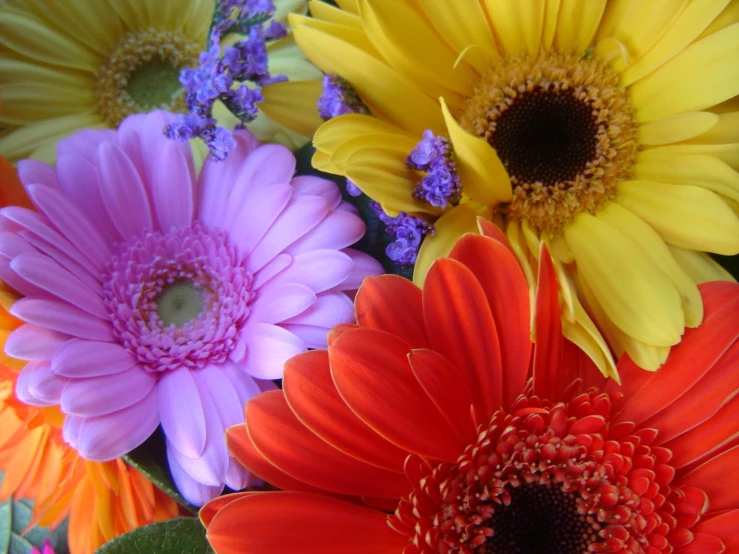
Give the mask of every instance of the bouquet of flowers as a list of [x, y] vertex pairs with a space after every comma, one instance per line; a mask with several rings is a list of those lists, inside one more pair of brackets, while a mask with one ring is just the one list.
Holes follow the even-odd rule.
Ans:
[[0, 551], [13, 554], [243, 554], [284, 553], [443, 554], [739, 553], [739, 494], [732, 484], [739, 466], [739, 81], [739, 1], [730, 0], [31, 0], [0, 0]]

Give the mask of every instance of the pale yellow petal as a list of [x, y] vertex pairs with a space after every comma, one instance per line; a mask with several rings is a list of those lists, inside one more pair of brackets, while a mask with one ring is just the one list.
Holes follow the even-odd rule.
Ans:
[[620, 41], [612, 37], [608, 37], [598, 42], [594, 51], [595, 56], [610, 66], [615, 73], [621, 73], [627, 66], [629, 62], [629, 52], [625, 45]]
[[613, 356], [601, 333], [581, 305], [577, 298], [574, 305], [575, 317], [575, 322], [562, 321], [562, 331], [564, 336], [583, 350], [598, 368], [603, 375], [620, 382]]
[[413, 282], [421, 288], [431, 265], [436, 259], [448, 256], [457, 240], [464, 234], [469, 232], [477, 233], [477, 216], [486, 216], [485, 210], [470, 204], [461, 204], [445, 212], [434, 224], [435, 233], [424, 238], [419, 251], [414, 269]]
[[627, 86], [639, 80], [667, 62], [684, 49], [699, 36], [728, 4], [728, 0], [701, 0], [689, 3], [679, 17], [653, 47], [641, 57], [630, 67], [624, 71], [621, 82], [622, 86]]
[[[506, 226], [506, 235], [517, 258], [524, 272], [529, 288], [530, 305], [535, 306], [535, 301], [538, 275], [533, 254], [529, 250], [526, 242], [523, 236], [520, 223], [516, 221], [513, 221]], [[531, 325], [533, 331], [533, 324], [534, 312], [532, 309], [531, 316]]]
[[583, 53], [591, 44], [602, 18], [606, 5], [606, 0], [561, 0], [559, 11], [558, 24], [555, 39], [555, 44], [558, 50], [568, 52]]
[[490, 206], [502, 202], [510, 201], [512, 194], [510, 179], [495, 151], [484, 139], [471, 135], [460, 126], [451, 114], [442, 98], [442, 109], [456, 158], [456, 166], [463, 192], [479, 203]]
[[66, 87], [62, 89], [53, 86], [40, 83], [18, 84], [0, 85], [0, 97], [1, 101], [0, 122], [11, 125], [24, 125], [50, 118], [77, 113], [86, 113], [96, 108], [92, 91], [87, 87], [74, 88]]
[[267, 115], [278, 123], [302, 135], [311, 137], [323, 122], [318, 113], [316, 105], [322, 89], [320, 81], [288, 81], [269, 85], [263, 88], [264, 101], [259, 104], [259, 108]]
[[517, 0], [485, 0], [484, 4], [490, 20], [501, 43], [506, 53], [513, 55], [526, 53], [535, 54], [539, 49], [545, 18], [546, 0], [528, 0], [524, 2]]
[[538, 264], [541, 247], [541, 240], [537, 232], [534, 231], [528, 223], [525, 220], [521, 222], [521, 229], [523, 238], [529, 251]]
[[711, 252], [727, 255], [739, 254], [739, 219], [722, 199], [714, 193], [706, 189], [694, 186], [676, 185], [645, 181], [629, 181], [620, 184], [618, 202], [638, 215], [648, 223], [670, 244], [684, 248]]
[[336, 4], [342, 9], [354, 14], [358, 15], [359, 11], [358, 0], [336, 0]]
[[329, 22], [361, 29], [361, 21], [358, 16], [347, 11], [340, 9], [320, 0], [314, 1], [309, 2], [311, 17]]
[[421, 137], [424, 130], [430, 129], [438, 134], [445, 128], [437, 102], [426, 96], [410, 81], [364, 51], [333, 36], [306, 26], [301, 26], [294, 29], [294, 34], [296, 41], [309, 59], [325, 72], [338, 74], [347, 80], [359, 94], [374, 116], [394, 123]]
[[371, 3], [367, 0], [360, 0], [360, 15], [363, 26], [369, 38], [388, 63], [392, 67], [400, 74], [410, 79], [431, 97], [445, 96], [456, 106], [461, 106], [465, 95], [471, 94], [476, 75], [466, 60], [456, 64], [458, 53], [451, 50], [427, 22], [410, 6], [402, 2], [379, 2]]
[[725, 269], [708, 255], [704, 253], [680, 248], [672, 246], [668, 246], [670, 250], [677, 262], [688, 275], [698, 284], [714, 281], [735, 281], [734, 277]]
[[308, 4], [307, 0], [274, 0], [275, 12], [273, 15], [273, 19], [286, 23], [288, 14], [291, 13], [306, 14], [308, 10]]
[[630, 89], [632, 100], [636, 109], [636, 117], [638, 121], [644, 123], [671, 116], [688, 111], [699, 111], [712, 106], [739, 94], [739, 64], [736, 59], [736, 54], [739, 50], [739, 24], [735, 24], [694, 43], [668, 62], [652, 73], [634, 84]]
[[685, 324], [689, 327], [696, 327], [703, 320], [703, 306], [701, 297], [695, 282], [683, 271], [674, 258], [660, 235], [642, 219], [627, 209], [615, 203], [611, 203], [602, 210], [598, 212], [597, 217], [617, 229], [641, 248], [646, 256], [667, 275], [677, 289], [680, 295], [685, 316]]
[[739, 170], [739, 142], [727, 144], [701, 144], [683, 143], [652, 148], [647, 149], [639, 153], [638, 158], [641, 161], [658, 161], [671, 160], [681, 156], [692, 155], [706, 155], [716, 157], [736, 170]]
[[608, 318], [618, 328], [640, 341], [660, 346], [669, 346], [678, 343], [684, 329], [684, 317], [679, 294], [669, 279], [632, 240], [607, 223], [592, 215], [581, 213], [564, 231], [568, 243], [575, 256], [579, 275], [591, 289]]
[[638, 59], [648, 51], [663, 35], [680, 15], [688, 4], [688, 0], [611, 0], [607, 6], [598, 33], [599, 38], [613, 37], [626, 45], [633, 59]]
[[28, 84], [41, 84], [63, 89], [70, 88], [75, 89], [90, 88], [92, 80], [91, 74], [68, 71], [61, 68], [53, 68], [41, 64], [23, 61], [6, 57], [0, 57], [0, 83], [7, 84], [15, 83]]
[[443, 37], [456, 52], [465, 52], [463, 59], [473, 65], [478, 72], [482, 73], [490, 68], [495, 61], [500, 59], [493, 36], [479, 2], [464, 3], [460, 2], [440, 2], [436, 0], [421, 0], [421, 5], [431, 23], [435, 26], [439, 35]]
[[691, 112], [677, 115], [641, 125], [638, 129], [638, 140], [640, 145], [651, 146], [669, 144], [689, 139], [708, 131], [719, 122], [719, 116], [710, 112]]
[[700, 135], [686, 141], [693, 144], [720, 144], [739, 143], [739, 112], [726, 112], [718, 114], [719, 120], [716, 125], [706, 132]]
[[661, 161], [646, 161], [635, 164], [634, 175], [636, 180], [652, 181], [684, 185], [700, 186], [732, 199], [739, 201], [739, 174], [725, 163], [718, 159], [711, 156], [699, 155], [684, 155]]
[[267, 51], [269, 59], [269, 70], [272, 75], [283, 74], [287, 76], [290, 81], [320, 81], [323, 76], [322, 72], [306, 59], [290, 34], [289, 35], [267, 45]]

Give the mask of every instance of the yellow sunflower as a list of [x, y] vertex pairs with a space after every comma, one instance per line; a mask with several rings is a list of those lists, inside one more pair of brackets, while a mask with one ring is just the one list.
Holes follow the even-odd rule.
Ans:
[[[628, 353], [643, 369], [655, 370], [662, 364], [687, 327], [697, 327], [704, 314], [696, 283], [732, 278], [703, 252], [731, 255], [739, 252], [739, 2], [732, 0], [459, 0], [452, 2], [429, 0], [338, 0], [339, 9], [315, 0], [308, 5], [315, 19], [291, 15], [295, 39], [308, 58], [326, 73], [338, 75], [353, 87], [369, 113], [342, 115], [325, 123], [316, 133], [314, 165], [319, 169], [348, 177], [393, 217], [402, 211], [434, 223], [435, 231], [420, 247], [414, 278], [420, 285], [432, 260], [447, 253], [460, 234], [475, 229], [476, 215], [488, 216], [503, 229], [524, 268], [532, 291], [541, 243], [545, 242], [557, 261], [565, 335], [587, 351], [604, 373], [615, 376], [612, 354]], [[462, 194], [442, 209], [413, 194], [424, 174], [410, 168], [406, 158], [427, 132], [450, 142]]]
[[[0, 135], [0, 154], [12, 161], [32, 156], [47, 162], [54, 160], [56, 142], [82, 128], [115, 128], [128, 115], [157, 108], [184, 111], [184, 96], [178, 80], [180, 68], [197, 65], [199, 53], [205, 49], [215, 0], [57, 0], [6, 0], [0, 10], [0, 125], [5, 130]], [[320, 92], [316, 77], [316, 70], [304, 58], [289, 36], [269, 46], [272, 73], [285, 73], [291, 81], [267, 86], [264, 91], [265, 101], [260, 104], [266, 114], [252, 124], [259, 140], [276, 140], [295, 146], [308, 140], [278, 126], [277, 122], [292, 114], [309, 114], [299, 118], [289, 117], [297, 125], [292, 129], [309, 136], [321, 120], [310, 109]], [[276, 0], [276, 18], [284, 18], [289, 11], [306, 12], [306, 0]]]

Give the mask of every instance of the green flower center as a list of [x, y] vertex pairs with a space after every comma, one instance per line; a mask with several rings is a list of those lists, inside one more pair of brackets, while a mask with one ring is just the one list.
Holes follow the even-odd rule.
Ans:
[[203, 310], [205, 304], [203, 290], [191, 282], [187, 281], [180, 281], [167, 286], [162, 291], [155, 300], [157, 314], [164, 326], [174, 325], [178, 328], [198, 317]]

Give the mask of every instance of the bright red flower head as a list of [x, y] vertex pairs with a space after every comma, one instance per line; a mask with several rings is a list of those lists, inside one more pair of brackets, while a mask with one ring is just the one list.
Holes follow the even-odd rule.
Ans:
[[739, 491], [725, 480], [739, 463], [738, 374], [739, 284], [713, 283], [701, 286], [707, 315], [702, 325], [686, 335], [659, 373], [646, 373], [624, 358], [618, 369], [625, 385], [605, 381], [581, 351], [562, 339], [554, 271], [547, 252], [541, 254], [535, 313], [535, 345], [530, 341], [530, 308], [526, 281], [513, 255], [499, 237], [467, 235], [458, 242], [448, 259], [437, 260], [429, 272], [423, 291], [395, 275], [367, 278], [356, 299], [357, 325], [342, 325], [331, 332], [328, 351], [312, 351], [292, 359], [285, 367], [284, 390], [264, 393], [246, 405], [246, 423], [227, 430], [231, 452], [252, 471], [284, 491], [238, 493], [211, 501], [200, 513], [217, 554], [272, 552], [397, 554], [463, 553], [468, 554], [579, 554], [588, 552], [717, 554], [739, 548]]

